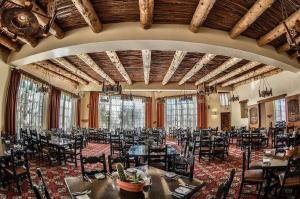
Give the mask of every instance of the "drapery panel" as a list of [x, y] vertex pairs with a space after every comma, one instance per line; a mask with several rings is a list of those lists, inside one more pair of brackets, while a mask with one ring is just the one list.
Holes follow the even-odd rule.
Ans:
[[58, 89], [54, 87], [52, 87], [49, 100], [49, 107], [48, 112], [49, 110], [48, 124], [48, 128], [50, 129], [55, 128], [59, 128], [59, 124], [60, 108], [60, 101], [61, 91]]
[[160, 128], [164, 128], [164, 102], [158, 102], [157, 105], [157, 127]]
[[91, 93], [90, 91], [90, 95], [89, 112], [89, 127], [92, 128], [99, 128], [99, 97], [99, 93], [97, 92], [92, 91]]
[[205, 95], [198, 95], [197, 98], [197, 127], [200, 128], [207, 128], [207, 115], [206, 106]]
[[145, 105], [145, 127], [147, 128], [151, 128], [152, 126], [152, 102], [150, 101], [151, 102], [146, 102]]
[[81, 117], [80, 118], [81, 108], [81, 100], [79, 97], [77, 100], [76, 115], [77, 113], [76, 117], [76, 121], [77, 127], [81, 128], [80, 127], [80, 123]]

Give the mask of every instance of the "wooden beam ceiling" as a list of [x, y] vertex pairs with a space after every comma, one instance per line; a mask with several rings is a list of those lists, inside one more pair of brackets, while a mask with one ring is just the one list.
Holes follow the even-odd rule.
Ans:
[[1, 44], [7, 48], [13, 51], [18, 51], [20, 50], [20, 46], [16, 43], [14, 42], [8, 37], [2, 34], [0, 36], [0, 44]]
[[98, 33], [101, 31], [102, 27], [102, 25], [98, 16], [94, 9], [94, 8], [90, 0], [72, 0], [73, 3], [88, 25], [92, 30], [93, 32]]
[[192, 32], [197, 32], [199, 28], [204, 22], [206, 19], [216, 0], [199, 0], [198, 6], [197, 7], [195, 11], [192, 19], [190, 23], [190, 27], [189, 27]]
[[150, 76], [151, 62], [151, 50], [142, 50], [143, 67], [144, 75], [144, 80], [146, 85], [150, 84], [149, 83]]
[[117, 69], [121, 75], [122, 75], [126, 82], [130, 85], [132, 84], [132, 82], [129, 76], [124, 67], [119, 59], [119, 58], [116, 52], [114, 51], [106, 51], [106, 53], [109, 58], [114, 65]]
[[265, 10], [269, 8], [273, 4], [275, 0], [257, 0], [254, 4], [248, 11], [234, 26], [229, 34], [231, 38], [235, 39], [236, 38], [243, 32], [253, 23], [254, 23], [259, 16], [264, 13]]
[[[285, 52], [291, 49], [291, 46], [287, 43], [286, 43], [282, 45], [276, 49], [278, 51], [276, 52], [282, 53], [280, 52]], [[298, 36], [295, 38], [295, 41], [298, 45], [300, 42], [300, 36]]]
[[155, 0], [139, 0], [139, 4], [140, 18], [140, 22], [143, 28], [146, 29], [150, 28], [152, 24], [153, 19], [154, 1]]
[[80, 54], [76, 56], [80, 59], [91, 68], [94, 69], [92, 70], [98, 74], [110, 84], [114, 85], [115, 83], [115, 81], [100, 68], [99, 65], [97, 65], [93, 59], [87, 54]]

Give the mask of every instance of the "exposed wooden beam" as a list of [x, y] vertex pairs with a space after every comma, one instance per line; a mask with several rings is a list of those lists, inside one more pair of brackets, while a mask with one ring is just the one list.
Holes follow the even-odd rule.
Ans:
[[265, 66], [254, 71], [252, 71], [246, 74], [239, 77], [226, 82], [221, 85], [223, 87], [230, 86], [230, 85], [238, 83], [254, 77], [265, 73], [270, 72], [270, 71], [275, 69], [275, 67], [267, 65], [268, 66]]
[[[283, 23], [281, 21], [281, 23], [269, 32], [261, 37], [259, 39], [257, 42], [259, 46], [262, 46], [267, 44], [275, 39], [279, 37], [286, 32], [286, 30]], [[284, 20], [286, 23], [287, 27], [294, 27], [296, 23], [297, 20], [300, 20], [300, 9], [299, 9], [291, 15], [286, 19]]]
[[94, 71], [98, 74], [110, 84], [114, 85], [115, 83], [115, 81], [100, 68], [91, 57], [87, 54], [79, 54], [76, 56], [80, 59], [86, 64]]
[[250, 26], [259, 16], [275, 2], [275, 0], [257, 0], [254, 4], [248, 11], [235, 25], [229, 34], [232, 39], [236, 38]]
[[7, 48], [13, 51], [18, 51], [20, 50], [20, 46], [18, 44], [14, 42], [8, 37], [2, 34], [1, 36], [0, 34], [0, 44], [1, 44]]
[[149, 83], [150, 76], [151, 60], [151, 50], [142, 50], [143, 67], [144, 75], [144, 80], [146, 85], [150, 84]]
[[198, 85], [202, 83], [207, 81], [213, 77], [214, 77], [224, 71], [241, 61], [243, 59], [237, 58], [230, 58], [217, 68], [212, 71], [200, 79], [194, 84], [197, 85]]
[[32, 37], [28, 38], [23, 37], [19, 36], [17, 36], [17, 39], [23, 42], [24, 43], [25, 43], [33, 47], [33, 48], [37, 46], [38, 44], [38, 40]]
[[153, 18], [154, 0], [139, 0], [140, 19], [140, 22], [144, 29], [147, 29], [151, 27]]
[[94, 8], [90, 0], [72, 0], [73, 4], [75, 5], [77, 9], [80, 13], [88, 25], [92, 30], [93, 32], [98, 33], [101, 31], [102, 27], [102, 25], [98, 16], [94, 9]]
[[162, 82], [162, 85], [166, 85], [173, 75], [177, 69], [187, 53], [186, 51], [176, 51], [174, 55], [173, 59], [169, 68]]
[[299, 51], [296, 51], [289, 56], [291, 59], [295, 59], [299, 57], [300, 56], [298, 52]]
[[199, 27], [203, 24], [207, 17], [214, 4], [216, 0], [199, 0], [198, 6], [197, 7], [195, 11], [189, 27], [192, 32], [197, 32]]
[[259, 64], [258, 62], [250, 62], [237, 69], [217, 79], [209, 83], [208, 85], [211, 86], [218, 84], [227, 80], [228, 79], [240, 74], [253, 68], [256, 66], [260, 65]]
[[75, 66], [67, 60], [64, 58], [55, 58], [57, 59], [52, 59], [56, 62], [74, 74], [90, 82], [92, 82], [96, 84], [99, 84], [99, 82], [95, 80], [85, 73], [80, 70]]
[[183, 84], [189, 79], [193, 76], [202, 68], [203, 68], [203, 66], [211, 61], [216, 55], [212, 54], [205, 54], [193, 67], [181, 80], [179, 83], [179, 85], [182, 85]]
[[59, 67], [52, 63], [48, 61], [42, 61], [35, 63], [35, 64], [44, 68], [53, 72], [60, 74], [65, 77], [75, 81], [79, 83], [84, 85], [88, 84], [88, 81], [85, 80], [71, 73], [64, 69]]
[[121, 62], [118, 57], [117, 53], [114, 51], [106, 51], [107, 56], [109, 57], [111, 61], [117, 69], [121, 75], [122, 75], [126, 82], [130, 85], [132, 84], [132, 82], [129, 76]]
[[[291, 46], [287, 43], [284, 44], [276, 49], [278, 51], [276, 52], [282, 53], [280, 52], [285, 52], [291, 49]], [[300, 42], [300, 36], [298, 36], [295, 38], [295, 41], [298, 45]]]
[[[51, 28], [49, 32], [53, 35], [59, 39], [60, 39], [64, 38], [65, 34], [61, 28], [55, 23], [53, 23]], [[40, 25], [44, 26], [48, 23], [50, 19], [49, 19], [38, 14], [34, 13], [38, 20], [40, 24]], [[33, 1], [32, 3], [33, 5], [32, 10], [36, 12], [41, 13], [43, 15], [47, 16], [47, 15], [43, 9]], [[23, 4], [27, 1], [23, 0], [11, 0], [15, 3], [21, 5], [25, 5]]]

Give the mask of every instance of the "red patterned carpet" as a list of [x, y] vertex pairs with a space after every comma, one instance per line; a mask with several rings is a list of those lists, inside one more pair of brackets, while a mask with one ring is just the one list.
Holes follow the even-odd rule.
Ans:
[[[202, 160], [199, 163], [198, 157], [196, 158], [195, 171], [194, 177], [206, 182], [208, 184], [194, 197], [198, 199], [211, 198], [215, 193], [219, 184], [223, 182], [227, 177], [229, 171], [233, 168], [237, 169], [236, 175], [234, 179], [229, 198], [237, 198], [240, 184], [242, 156], [242, 151], [234, 146], [230, 146], [229, 156], [225, 161], [215, 160], [210, 161]], [[65, 166], [49, 166], [45, 163], [41, 163], [36, 160], [32, 160], [30, 163], [31, 176], [34, 184], [36, 181], [36, 168], [41, 167], [44, 177], [49, 188], [53, 199], [59, 199], [70, 198], [63, 179], [67, 176], [76, 176], [81, 174], [79, 167], [75, 169], [73, 164], [68, 164]], [[22, 196], [17, 196], [17, 192], [13, 185], [4, 188], [0, 188], [0, 199], [23, 198], [35, 198], [32, 190], [28, 188], [28, 184], [26, 180], [22, 185]], [[99, 144], [89, 143], [87, 147], [83, 150], [84, 155], [95, 155], [104, 153], [109, 154], [109, 144]], [[258, 151], [253, 153], [255, 159], [259, 159], [262, 153]], [[168, 140], [168, 144], [175, 146], [176, 144], [174, 141]], [[180, 149], [177, 145], [176, 148]]]

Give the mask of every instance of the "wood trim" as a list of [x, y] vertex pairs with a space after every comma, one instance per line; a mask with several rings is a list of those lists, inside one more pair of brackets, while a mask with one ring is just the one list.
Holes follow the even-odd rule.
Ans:
[[238, 102], [240, 103], [248, 103], [249, 100], [247, 99], [246, 100], [242, 100]]
[[285, 98], [287, 95], [288, 94], [284, 94], [280, 95], [272, 97], [257, 101], [258, 104], [261, 104], [267, 102], [273, 101], [279, 99]]

